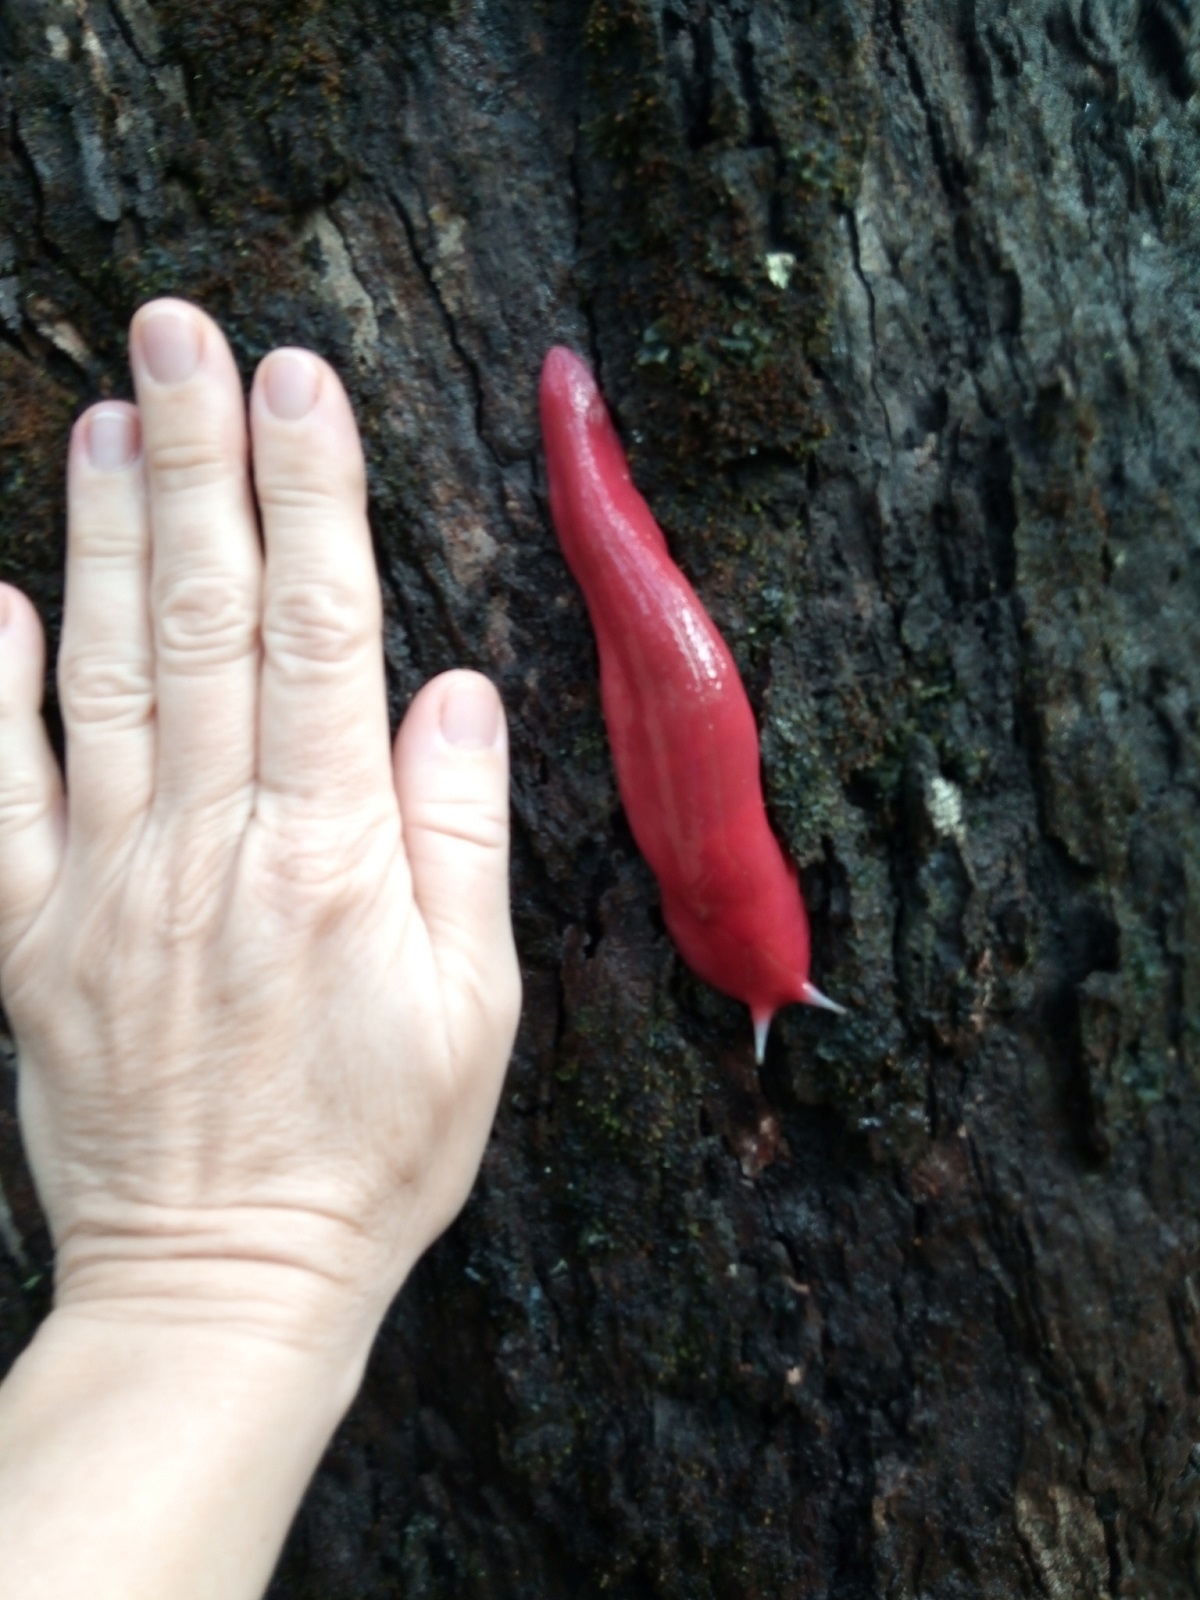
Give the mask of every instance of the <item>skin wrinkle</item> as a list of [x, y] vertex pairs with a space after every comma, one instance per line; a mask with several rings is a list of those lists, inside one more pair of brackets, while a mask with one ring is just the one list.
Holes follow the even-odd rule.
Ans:
[[76, 734], [85, 734], [90, 726], [105, 733], [114, 728], [125, 731], [140, 729], [152, 723], [156, 715], [153, 658], [147, 655], [134, 661], [120, 659], [108, 654], [91, 656], [75, 653], [60, 660], [58, 675], [59, 697], [65, 719]]

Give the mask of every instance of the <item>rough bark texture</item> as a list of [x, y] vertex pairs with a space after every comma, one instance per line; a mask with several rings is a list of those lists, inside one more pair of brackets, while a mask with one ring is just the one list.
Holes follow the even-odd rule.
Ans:
[[[124, 326], [138, 300], [162, 290], [196, 297], [228, 327], [246, 371], [275, 342], [309, 341], [344, 371], [368, 438], [394, 709], [435, 669], [467, 661], [497, 676], [514, 723], [517, 911], [528, 1007], [497, 1130], [468, 1214], [422, 1265], [384, 1329], [364, 1393], [307, 1500], [273, 1592], [276, 1597], [575, 1597], [1175, 1600], [1200, 1594], [1200, 219], [1200, 11], [1190, 0], [255, 0], [11, 0], [0, 4], [0, 559], [56, 621], [60, 590], [63, 446], [69, 417], [99, 392], [125, 392]], [[793, 1011], [756, 1076], [746, 1015], [680, 968], [614, 796], [586, 618], [548, 529], [533, 397], [542, 351], [558, 340], [589, 353], [630, 442], [635, 473], [741, 664], [762, 723], [768, 800], [813, 907], [817, 981], [853, 1009], [846, 1021]], [[9, 1114], [2, 1128], [2, 1355], [11, 1358], [44, 1305], [49, 1260]]]

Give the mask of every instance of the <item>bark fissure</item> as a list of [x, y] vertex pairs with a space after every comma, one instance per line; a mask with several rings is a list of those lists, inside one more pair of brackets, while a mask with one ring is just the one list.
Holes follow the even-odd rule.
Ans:
[[910, 87], [923, 116], [935, 167], [947, 200], [955, 211], [965, 203], [967, 182], [960, 163], [951, 157], [945, 133], [940, 122], [938, 109], [930, 95], [918, 57], [910, 45], [903, 17], [902, 0], [890, 0], [890, 24], [905, 67]]
[[137, 40], [136, 35], [126, 16], [119, 0], [108, 0], [108, 10], [125, 44], [141, 65], [149, 71], [153, 64], [143, 54]]
[[871, 390], [879, 406], [890, 454], [894, 456], [895, 446], [889, 414], [879, 386], [877, 369], [878, 355], [878, 337], [876, 299], [873, 287], [863, 269], [857, 218], [852, 210], [847, 210], [846, 216], [854, 270], [866, 296], [868, 304], [871, 345]]
[[421, 248], [413, 218], [393, 186], [389, 185], [387, 191], [389, 199], [401, 223], [413, 261], [425, 283], [430, 298], [437, 310], [449, 343], [469, 380], [474, 400], [474, 417], [476, 433], [498, 468], [501, 464], [499, 453], [489, 439], [485, 428], [484, 405], [484, 392], [478, 364], [465, 347], [460, 337], [455, 318], [446, 303], [437, 281], [436, 273]]

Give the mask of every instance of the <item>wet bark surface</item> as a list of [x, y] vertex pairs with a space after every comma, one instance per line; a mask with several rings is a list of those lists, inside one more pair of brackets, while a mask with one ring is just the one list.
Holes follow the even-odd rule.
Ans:
[[[9, 0], [0, 10], [0, 561], [57, 625], [61, 595], [63, 445], [71, 416], [100, 393], [126, 393], [124, 330], [136, 303], [159, 291], [194, 297], [226, 325], [246, 374], [273, 343], [311, 343], [344, 372], [367, 438], [394, 712], [432, 672], [461, 661], [496, 676], [513, 719], [516, 908], [527, 1008], [496, 1132], [467, 1214], [421, 1265], [383, 1329], [365, 1388], [306, 1501], [272, 1593], [280, 1600], [383, 1596], [944, 1599], [1200, 1595], [1200, 94], [1200, 14], [1190, 0], [446, 0], [442, 3]], [[547, 522], [533, 393], [543, 351], [561, 340], [595, 361], [643, 489], [740, 663], [761, 723], [768, 803], [813, 911], [816, 979], [851, 1015], [786, 1014], [756, 1074], [747, 1017], [680, 967], [616, 800], [586, 619]], [[0, 1355], [11, 1360], [45, 1306], [50, 1257], [14, 1133], [11, 1062], [0, 1129]]]

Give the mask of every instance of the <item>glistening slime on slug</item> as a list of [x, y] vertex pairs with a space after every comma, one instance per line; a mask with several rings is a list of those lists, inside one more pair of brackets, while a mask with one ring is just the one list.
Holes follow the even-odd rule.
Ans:
[[773, 1015], [787, 1003], [802, 1002], [841, 1012], [809, 980], [810, 943], [807, 916], [796, 877], [771, 829], [764, 806], [757, 727], [731, 653], [668, 550], [663, 534], [631, 479], [620, 441], [590, 371], [571, 350], [556, 346], [545, 359], [539, 395], [552, 514], [563, 553], [585, 596], [598, 644], [602, 699], [621, 796], [635, 839], [660, 884], [665, 922], [684, 960], [702, 979], [750, 1006], [760, 1065]]

